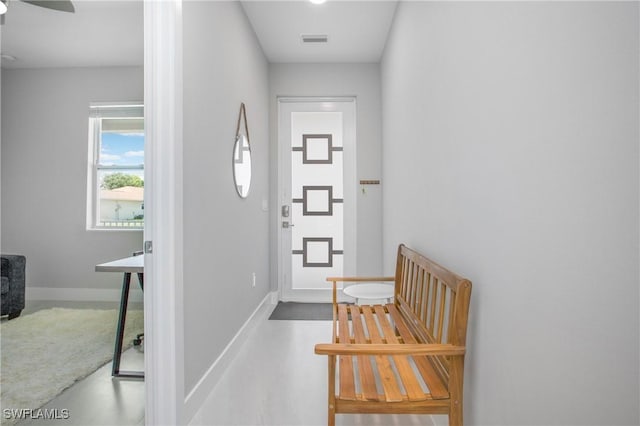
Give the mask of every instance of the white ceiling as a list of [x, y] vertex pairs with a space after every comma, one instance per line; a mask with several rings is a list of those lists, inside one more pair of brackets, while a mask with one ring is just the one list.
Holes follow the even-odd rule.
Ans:
[[[307, 1], [242, 1], [241, 3], [255, 31], [265, 54], [270, 62], [286, 63], [305, 62], [378, 62], [382, 54], [397, 5], [397, 1], [355, 1], [329, 0], [321, 5], [315, 5]], [[328, 36], [328, 43], [324, 44], [319, 43], [303, 44], [301, 40], [301, 34], [323, 34]]]
[[5, 24], [1, 27], [2, 37], [2, 54], [16, 56], [15, 62], [2, 59], [2, 68], [78, 67], [97, 66], [130, 66], [143, 64], [143, 0], [73, 0], [76, 13], [59, 12], [27, 4], [17, 0], [11, 0], [5, 18]]
[[[73, 0], [76, 13], [64, 13], [30, 5], [17, 0], [10, 0], [9, 9], [5, 16], [5, 23], [0, 29], [2, 36], [2, 54], [16, 57], [16, 61], [2, 60], [2, 68], [86, 67], [91, 66], [141, 66], [143, 62], [143, 0]], [[397, 1], [360, 1], [328, 0], [324, 5], [315, 5], [306, 0], [282, 1], [241, 1], [242, 5], [265, 53], [270, 62], [379, 62], [396, 8]], [[301, 34], [327, 34], [329, 41], [325, 44], [302, 44]]]

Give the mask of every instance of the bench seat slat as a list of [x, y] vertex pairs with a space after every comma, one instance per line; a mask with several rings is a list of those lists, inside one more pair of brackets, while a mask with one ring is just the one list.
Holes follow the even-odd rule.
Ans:
[[[449, 397], [449, 392], [429, 360], [426, 356], [414, 356], [413, 358], [416, 365], [431, 394], [433, 399], [445, 399]], [[387, 305], [387, 309], [394, 321], [397, 328], [405, 343], [413, 344], [418, 343], [413, 335], [410, 331], [394, 304]]]
[[[344, 356], [342, 355], [337, 358], [339, 358], [339, 381], [340, 391], [339, 398], [343, 399], [352, 400], [356, 399], [353, 365], [352, 356]], [[339, 323], [338, 336], [340, 343], [350, 343], [350, 337], [348, 321], [348, 314], [346, 305], [338, 305], [338, 319]]]
[[[409, 357], [405, 356], [392, 356], [399, 376], [404, 386], [407, 396], [410, 401], [418, 401], [427, 399], [426, 395], [417, 379], [409, 361]], [[377, 315], [378, 320], [381, 326], [387, 342], [392, 344], [399, 343], [394, 330], [388, 319], [383, 306], [375, 304], [374, 309]]]
[[[376, 356], [375, 361], [384, 392], [386, 402], [397, 402], [402, 401], [403, 397], [397, 382], [388, 356]], [[383, 341], [370, 308], [370, 306], [363, 306], [363, 313], [371, 342], [375, 344], [381, 344]]]
[[[378, 393], [369, 355], [361, 355], [357, 357], [362, 390], [362, 397], [367, 400], [378, 400]], [[351, 306], [350, 310], [352, 319], [353, 331], [356, 343], [363, 344], [367, 343], [365, 332], [360, 313], [360, 309], [356, 306]]]

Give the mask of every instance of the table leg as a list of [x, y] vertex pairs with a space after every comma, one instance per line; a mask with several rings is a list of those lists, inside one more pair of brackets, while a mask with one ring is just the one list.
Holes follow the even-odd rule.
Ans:
[[137, 273], [137, 276], [138, 280], [141, 290], [145, 291], [144, 290], [144, 274], [142, 273]]
[[[144, 273], [137, 273], [137, 276], [140, 287], [143, 292], [144, 292]], [[144, 336], [144, 331], [143, 333], [137, 334], [136, 338], [133, 342], [134, 346], [138, 346], [142, 343], [142, 339]]]
[[144, 378], [144, 372], [120, 372], [120, 365], [123, 342], [127, 308], [131, 277], [131, 273], [127, 272], [124, 275], [122, 289], [119, 315], [113, 361], [112, 370], [112, 377]]

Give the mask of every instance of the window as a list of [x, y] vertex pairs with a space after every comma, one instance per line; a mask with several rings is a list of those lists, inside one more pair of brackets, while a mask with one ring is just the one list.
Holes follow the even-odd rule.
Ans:
[[89, 111], [89, 165], [88, 180], [87, 225], [88, 229], [142, 229], [144, 225], [144, 116], [142, 104], [91, 104]]

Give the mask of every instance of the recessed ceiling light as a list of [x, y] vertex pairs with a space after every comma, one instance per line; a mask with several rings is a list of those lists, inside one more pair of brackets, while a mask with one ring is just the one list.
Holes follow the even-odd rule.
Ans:
[[7, 11], [7, 3], [6, 5], [5, 0], [1, 0], [3, 1], [0, 1], [0, 15], [2, 15], [6, 13]]
[[309, 0], [311, 3], [319, 5], [320, 4], [322, 4], [326, 2], [326, 0]]

